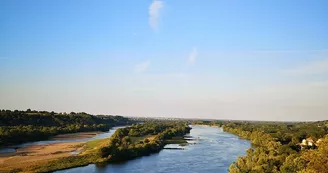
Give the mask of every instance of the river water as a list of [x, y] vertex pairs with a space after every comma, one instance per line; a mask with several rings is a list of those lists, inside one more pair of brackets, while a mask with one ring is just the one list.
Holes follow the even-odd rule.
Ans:
[[[59, 171], [55, 173], [125, 173], [129, 172], [138, 173], [151, 173], [156, 172], [165, 173], [170, 172], [175, 173], [198, 172], [211, 172], [215, 173], [228, 172], [229, 165], [236, 160], [238, 156], [242, 156], [246, 154], [246, 150], [251, 147], [250, 142], [245, 140], [240, 139], [236, 136], [225, 132], [220, 128], [200, 126], [193, 126], [189, 135], [195, 140], [187, 142], [194, 143], [183, 147], [186, 150], [171, 150], [165, 149], [158, 153], [128, 161], [123, 163], [100, 165], [91, 164], [87, 166]], [[178, 145], [170, 144], [171, 145], [165, 147], [178, 147]]]

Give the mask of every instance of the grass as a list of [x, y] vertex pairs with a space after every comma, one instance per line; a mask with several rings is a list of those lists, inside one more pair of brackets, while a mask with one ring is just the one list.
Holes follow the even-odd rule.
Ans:
[[94, 154], [84, 154], [86, 155], [71, 156], [58, 159], [51, 161], [39, 166], [32, 167], [29, 171], [36, 172], [49, 172], [57, 170], [60, 170], [73, 167], [84, 166], [92, 163], [96, 163], [99, 159], [99, 157]]
[[154, 137], [156, 135], [144, 135], [146, 136], [134, 137], [130, 137], [132, 145], [133, 144], [139, 143], [138, 142], [143, 140], [147, 138], [150, 139]]
[[99, 139], [90, 141], [85, 144], [85, 152], [87, 152], [89, 150], [97, 149], [98, 147], [110, 139], [104, 138], [106, 139]]

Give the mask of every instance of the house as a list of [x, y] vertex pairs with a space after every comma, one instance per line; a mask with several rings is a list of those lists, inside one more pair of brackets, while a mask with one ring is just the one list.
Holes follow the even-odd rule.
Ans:
[[310, 147], [314, 147], [316, 144], [312, 138], [311, 137], [304, 139], [303, 138], [302, 142], [303, 143], [297, 144], [301, 146], [301, 150], [302, 149]]
[[315, 143], [313, 139], [312, 138], [308, 138], [306, 139], [308, 146], [314, 146]]
[[303, 139], [301, 145], [306, 146], [313, 146], [315, 142], [314, 142], [312, 138], [310, 137], [311, 138]]

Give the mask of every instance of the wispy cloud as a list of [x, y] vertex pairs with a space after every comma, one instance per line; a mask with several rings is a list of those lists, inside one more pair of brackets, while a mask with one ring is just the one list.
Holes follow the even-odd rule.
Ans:
[[146, 61], [135, 65], [135, 71], [139, 73], [142, 72], [146, 71], [150, 65], [150, 61]]
[[153, 30], [157, 30], [158, 28], [158, 21], [160, 16], [160, 12], [163, 7], [164, 7], [164, 3], [162, 1], [158, 0], [154, 0], [149, 7], [149, 22], [150, 26]]
[[188, 60], [189, 65], [190, 64], [194, 64], [196, 61], [197, 55], [198, 57], [198, 52], [196, 48], [193, 48], [191, 52], [189, 53]]
[[328, 73], [328, 59], [323, 59], [323, 60], [312, 62], [307, 64], [293, 69], [287, 70], [286, 71], [287, 73], [299, 75], [317, 75], [324, 74]]

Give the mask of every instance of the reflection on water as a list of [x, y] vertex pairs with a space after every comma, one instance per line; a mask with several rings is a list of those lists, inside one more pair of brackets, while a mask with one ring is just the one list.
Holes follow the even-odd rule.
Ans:
[[13, 145], [8, 147], [2, 148], [0, 150], [0, 154], [3, 153], [11, 153], [16, 152], [16, 149], [25, 147], [35, 145], [41, 145], [58, 143], [75, 142], [85, 142], [97, 139], [101, 139], [110, 137], [118, 128], [123, 128], [127, 126], [116, 126], [118, 127], [114, 127], [107, 132], [103, 133], [101, 133], [91, 138], [76, 139], [72, 139], [54, 140], [48, 140], [32, 142], [29, 142], [17, 145]]
[[[164, 173], [169, 172], [180, 173], [191, 172], [227, 172], [230, 164], [236, 160], [238, 156], [245, 155], [247, 149], [251, 147], [248, 141], [240, 139], [237, 136], [223, 132], [222, 129], [213, 127], [194, 126], [190, 133], [190, 135], [194, 140], [187, 142], [196, 143], [192, 145], [184, 146], [185, 150], [173, 150], [165, 149], [158, 153], [146, 156], [122, 163], [117, 164], [97, 165], [93, 164], [83, 167], [68, 169], [69, 170], [58, 171], [55, 173], [106, 173], [108, 172], [113, 173], [136, 172], [138, 173], [151, 172], [149, 173], [158, 172]], [[172, 144], [165, 146], [171, 148], [182, 147], [176, 144]]]
[[16, 152], [16, 149], [12, 148], [2, 148], [4, 149], [0, 149], [0, 153], [11, 153]]

